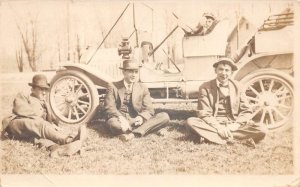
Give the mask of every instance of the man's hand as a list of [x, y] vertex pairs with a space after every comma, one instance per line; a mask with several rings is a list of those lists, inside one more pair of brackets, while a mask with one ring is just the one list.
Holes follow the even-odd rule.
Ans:
[[137, 116], [134, 120], [134, 124], [135, 126], [139, 126], [143, 124], [144, 121], [142, 117], [141, 116]]
[[223, 125], [219, 125], [217, 128], [217, 131], [220, 137], [221, 135], [221, 137], [226, 139], [230, 138], [233, 138], [232, 134], [229, 128]]
[[129, 130], [131, 131], [132, 130], [130, 125], [128, 121], [125, 117], [121, 116], [118, 117], [118, 118], [121, 124], [122, 131], [125, 132]]

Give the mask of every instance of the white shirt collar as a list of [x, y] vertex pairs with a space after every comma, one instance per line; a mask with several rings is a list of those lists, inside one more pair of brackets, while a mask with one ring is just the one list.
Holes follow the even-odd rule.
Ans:
[[[219, 82], [217, 78], [216, 81], [217, 87], [220, 87], [220, 84], [222, 84], [220, 81]], [[227, 84], [224, 85], [229, 85], [229, 80]]]
[[124, 80], [123, 83], [124, 81], [124, 85], [126, 89], [126, 90], [131, 89], [132, 91], [132, 87], [133, 83], [129, 84]]

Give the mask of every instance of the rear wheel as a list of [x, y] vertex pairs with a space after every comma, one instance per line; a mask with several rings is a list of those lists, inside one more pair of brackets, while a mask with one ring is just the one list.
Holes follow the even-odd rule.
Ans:
[[265, 69], [254, 72], [248, 75], [241, 80], [244, 86], [244, 92], [248, 100], [253, 111], [252, 120], [256, 122], [267, 126], [269, 130], [273, 130], [286, 129], [292, 126], [292, 122], [291, 122], [293, 111], [293, 94], [292, 77], [289, 75], [280, 71], [272, 69]]
[[91, 80], [87, 76], [80, 72], [71, 70], [67, 70], [62, 72], [57, 73], [51, 82], [50, 95], [50, 105], [54, 114], [58, 119], [64, 123], [71, 124], [75, 124], [87, 122], [92, 116], [96, 108], [99, 104], [98, 92], [95, 86]]

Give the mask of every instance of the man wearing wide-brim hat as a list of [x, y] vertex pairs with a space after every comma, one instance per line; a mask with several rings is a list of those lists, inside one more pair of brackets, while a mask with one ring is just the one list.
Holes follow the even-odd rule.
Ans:
[[179, 24], [182, 28], [185, 33], [185, 36], [194, 36], [196, 35], [201, 36], [209, 34], [215, 27], [219, 21], [215, 16], [215, 15], [209, 12], [203, 14], [203, 18], [205, 18], [205, 22], [204, 24], [199, 21], [196, 27], [194, 28], [189, 28], [190, 31], [187, 31], [187, 29], [184, 25], [183, 23]]
[[[45, 146], [51, 150], [51, 155], [59, 156], [59, 154], [66, 155], [70, 154], [66, 150], [79, 150], [81, 145], [80, 141], [84, 139], [86, 130], [84, 125], [79, 128], [79, 132], [75, 137], [67, 134], [58, 128], [58, 120], [54, 117], [52, 113], [49, 105], [47, 101], [48, 95], [48, 91], [50, 86], [45, 75], [41, 74], [38, 74], [32, 77], [32, 83], [28, 83], [31, 88], [31, 94], [27, 95], [23, 93], [18, 93], [14, 100], [12, 114], [4, 118], [2, 121], [1, 135], [6, 135], [11, 138], [16, 139], [20, 139], [30, 141], [41, 146]], [[68, 145], [68, 147], [65, 146], [61, 147], [58, 145]]]
[[265, 136], [267, 130], [265, 126], [262, 126], [251, 121], [252, 112], [249, 107], [244, 94], [242, 94], [239, 84], [235, 81], [231, 79], [232, 73], [237, 70], [237, 67], [230, 58], [221, 58], [212, 65], [214, 66], [216, 75], [216, 79], [203, 83], [199, 89], [199, 94], [197, 112], [197, 117], [192, 117], [187, 119], [187, 127], [189, 131], [197, 135], [200, 139], [198, 140], [207, 140], [219, 144], [233, 143], [234, 142], [239, 141], [251, 147], [255, 147], [255, 144], [262, 140]]
[[105, 101], [106, 123], [111, 132], [115, 135], [119, 135], [119, 138], [123, 141], [128, 141], [136, 137], [140, 137], [145, 135], [164, 126], [169, 121], [169, 117], [167, 113], [161, 113], [155, 114], [154, 109], [152, 105], [151, 97], [149, 91], [147, 87], [138, 81], [139, 77], [139, 64], [136, 60], [132, 59], [128, 59], [123, 61], [122, 67], [120, 67], [123, 73], [124, 78], [117, 82], [110, 83], [108, 87], [106, 96]]

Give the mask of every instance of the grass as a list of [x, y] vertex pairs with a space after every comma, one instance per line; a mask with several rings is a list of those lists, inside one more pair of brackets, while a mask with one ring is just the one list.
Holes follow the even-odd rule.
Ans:
[[[198, 140], [186, 135], [184, 124], [184, 119], [194, 115], [190, 110], [196, 106], [183, 104], [181, 105], [157, 105], [157, 112], [164, 111], [168, 112], [171, 118], [171, 122], [166, 126], [167, 132], [166, 136], [162, 137], [152, 134], [142, 138], [137, 138], [125, 143], [110, 135], [102, 120], [96, 118], [88, 125], [88, 137], [84, 145], [84, 153], [80, 155], [79, 154], [69, 157], [51, 158], [47, 150], [38, 148], [31, 143], [15, 140], [1, 139], [1, 161], [2, 165], [1, 170], [1, 174], [118, 174], [218, 174], [238, 174], [273, 175], [284, 175], [293, 174], [293, 129], [279, 132], [270, 132], [267, 136], [264, 141], [258, 144], [256, 149], [252, 149], [239, 144], [221, 146], [207, 143], [199, 144]], [[8, 86], [3, 83], [0, 86], [6, 85], [8, 89], [2, 89], [1, 97], [2, 107], [1, 118], [5, 115], [10, 113], [13, 99], [18, 90], [28, 88], [27, 84], [21, 82], [17, 82]], [[66, 125], [62, 127], [67, 130], [76, 131], [76, 126]]]
[[[3, 153], [2, 158], [2, 174], [68, 174], [264, 174], [262, 175], [293, 174], [293, 168], [292, 129], [279, 133], [269, 133], [265, 140], [257, 145], [257, 149], [251, 149], [240, 144], [228, 145], [223, 146], [205, 143], [200, 144], [194, 139], [186, 135], [182, 119], [172, 119], [171, 123], [166, 127], [168, 134], [161, 138], [154, 133], [142, 138], [136, 138], [129, 142], [122, 142], [117, 138], [111, 136], [101, 120], [94, 121], [89, 125], [88, 132], [88, 138], [84, 146], [85, 152], [81, 155], [75, 155], [71, 157], [49, 158], [49, 152], [44, 149], [40, 149], [34, 146], [30, 143], [7, 139], [2, 141], [1, 152]], [[171, 111], [171, 115], [175, 113], [181, 113], [181, 116], [189, 116], [192, 112], [184, 111]]]

